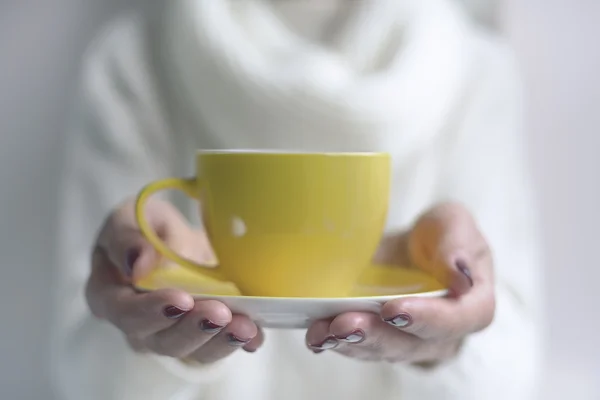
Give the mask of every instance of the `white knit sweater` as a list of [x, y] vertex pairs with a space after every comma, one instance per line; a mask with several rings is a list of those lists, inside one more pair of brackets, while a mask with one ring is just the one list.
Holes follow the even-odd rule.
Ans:
[[[114, 21], [89, 51], [84, 68], [82, 94], [66, 149], [59, 243], [59, 263], [53, 368], [61, 400], [231, 400], [375, 399], [380, 400], [531, 400], [538, 368], [540, 280], [533, 210], [520, 130], [520, 87], [512, 54], [500, 40], [471, 24], [460, 8], [448, 0], [380, 0], [376, 2], [328, 2], [208, 1], [181, 0], [169, 2], [158, 21], [127, 15]], [[490, 329], [468, 338], [458, 358], [430, 371], [411, 366], [360, 362], [329, 353], [316, 356], [305, 348], [303, 331], [266, 331], [266, 345], [253, 355], [239, 352], [221, 363], [201, 368], [185, 366], [174, 359], [132, 353], [117, 330], [89, 315], [82, 294], [89, 267], [89, 253], [96, 230], [112, 207], [151, 179], [191, 173], [195, 148], [235, 148], [389, 151], [394, 157], [394, 177], [388, 230], [406, 228], [418, 213], [440, 200], [462, 200], [476, 216], [495, 253], [497, 282], [497, 316]]]

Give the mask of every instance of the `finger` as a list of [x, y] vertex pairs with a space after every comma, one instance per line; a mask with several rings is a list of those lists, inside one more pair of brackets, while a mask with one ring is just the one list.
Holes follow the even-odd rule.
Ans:
[[256, 336], [246, 345], [243, 348], [246, 352], [253, 353], [257, 351], [262, 345], [264, 341], [264, 333], [262, 329], [258, 328], [258, 332]]
[[257, 326], [247, 316], [238, 315], [234, 315], [230, 323], [226, 328], [201, 347], [196, 351], [190, 355], [190, 358], [202, 363], [211, 363], [226, 357], [239, 349], [249, 345], [252, 341], [259, 333]]
[[126, 334], [138, 337], [146, 337], [173, 325], [193, 307], [193, 299], [185, 293], [174, 289], [163, 289], [148, 293], [138, 293], [122, 288], [118, 288], [112, 293], [119, 293], [115, 296], [111, 296], [107, 291], [106, 307], [107, 311], [107, 320], [111, 322]]
[[354, 347], [361, 348], [368, 348], [370, 352], [382, 355], [390, 348], [400, 351], [400, 344], [403, 347], [418, 343], [416, 339], [384, 323], [378, 315], [371, 313], [364, 313], [353, 312], [341, 314], [332, 321], [329, 328], [330, 333], [335, 336], [338, 340], [346, 344], [350, 344]]
[[[128, 201], [111, 214], [98, 240], [99, 246], [104, 249], [114, 265], [128, 277], [136, 280], [146, 275], [158, 264], [160, 257], [154, 249], [140, 232], [135, 215], [134, 201]], [[145, 217], [158, 236], [170, 242], [177, 243], [191, 231], [181, 214], [173, 207], [165, 203], [152, 200], [147, 203], [145, 209]]]
[[177, 358], [184, 358], [188, 356], [210, 340], [227, 326], [232, 321], [232, 314], [228, 307], [220, 302], [212, 300], [207, 300], [203, 301], [197, 301], [193, 309], [188, 313], [176, 324], [155, 334], [148, 338], [148, 347], [159, 354], [166, 355]]
[[436, 277], [439, 281], [448, 286], [454, 295], [460, 296], [470, 291], [473, 286], [492, 280], [492, 272], [491, 254], [486, 242], [469, 212], [462, 206], [455, 204], [445, 204], [434, 208], [419, 218], [412, 231], [409, 240], [409, 250], [411, 258], [417, 266]]
[[174, 324], [176, 320], [193, 308], [194, 304], [193, 298], [184, 292], [172, 289], [165, 289], [147, 293], [138, 293], [131, 287], [122, 283], [122, 279], [119, 274], [102, 251], [96, 251], [94, 255], [92, 271], [86, 290], [86, 296], [94, 315], [107, 320], [127, 334], [141, 336], [149, 335]]
[[490, 325], [494, 317], [495, 305], [493, 288], [480, 285], [472, 290], [468, 295], [456, 299], [448, 298], [413, 298], [393, 300], [383, 305], [381, 312], [381, 318], [390, 325], [402, 331], [424, 339], [453, 339], [462, 337], [468, 334], [480, 331]]
[[340, 344], [337, 338], [332, 334], [331, 334], [329, 329], [331, 320], [318, 320], [310, 326], [306, 334], [306, 344], [309, 349], [318, 354], [323, 351], [337, 348]]
[[367, 360], [384, 360], [392, 362], [396, 362], [412, 360], [415, 355], [422, 351], [423, 341], [413, 336], [397, 330], [384, 323], [377, 314], [352, 312], [339, 315], [330, 324], [329, 331], [341, 344], [333, 350], [338, 353], [358, 359]]

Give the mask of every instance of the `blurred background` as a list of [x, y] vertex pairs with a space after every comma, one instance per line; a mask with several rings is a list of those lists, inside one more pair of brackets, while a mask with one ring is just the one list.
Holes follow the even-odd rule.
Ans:
[[[600, 400], [599, 290], [600, 272], [598, 245], [600, 222], [600, 111], [600, 46], [596, 43], [600, 35], [600, 2], [596, 0], [508, 0], [503, 2], [504, 28], [518, 54], [527, 89], [527, 137], [543, 220], [546, 265], [547, 329], [544, 399], [557, 399], [566, 396], [574, 400]], [[0, 300], [4, 318], [0, 330], [0, 399], [52, 400], [47, 369], [48, 328], [52, 323], [47, 306], [53, 267], [54, 250], [48, 240], [54, 233], [59, 160], [57, 154], [62, 144], [65, 120], [75, 88], [77, 73], [84, 50], [99, 28], [112, 16], [128, 7], [147, 6], [146, 2], [115, 0], [90, 1], [72, 0], [37, 1], [33, 0], [0, 1], [0, 225], [1, 285]]]

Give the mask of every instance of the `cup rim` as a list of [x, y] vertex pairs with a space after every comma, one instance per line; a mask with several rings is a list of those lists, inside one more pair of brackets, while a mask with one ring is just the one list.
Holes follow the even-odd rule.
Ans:
[[325, 151], [321, 152], [317, 151], [287, 150], [275, 149], [200, 149], [196, 150], [196, 155], [213, 154], [244, 155], [254, 154], [255, 155], [289, 155], [312, 156], [335, 156], [339, 157], [348, 156], [354, 157], [359, 156], [390, 156], [389, 152], [363, 151], [365, 152], [359, 151], [348, 152], [340, 151]]

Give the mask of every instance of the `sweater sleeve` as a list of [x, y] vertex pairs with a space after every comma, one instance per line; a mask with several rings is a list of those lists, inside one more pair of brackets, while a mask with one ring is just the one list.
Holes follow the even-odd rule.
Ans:
[[169, 358], [133, 352], [117, 329], [107, 323], [97, 320], [90, 314], [84, 299], [84, 286], [89, 274], [91, 251], [97, 231], [112, 208], [138, 190], [148, 181], [180, 173], [174, 145], [178, 139], [169, 132], [157, 94], [136, 42], [138, 32], [129, 25], [112, 26], [111, 32], [92, 48], [84, 68], [81, 93], [64, 148], [64, 166], [60, 196], [60, 224], [57, 228], [57, 248], [58, 254], [52, 358], [52, 368], [59, 398], [66, 400], [119, 400], [188, 398], [203, 389], [203, 385], [220, 375], [223, 365], [205, 367], [191, 366]]
[[411, 399], [424, 398], [474, 400], [526, 400], [533, 399], [538, 378], [540, 346], [540, 305], [541, 295], [540, 259], [537, 229], [537, 219], [524, 149], [525, 139], [520, 128], [522, 107], [516, 71], [509, 55], [502, 51], [487, 56], [484, 71], [471, 93], [464, 119], [459, 124], [456, 140], [444, 147], [445, 160], [443, 167], [440, 200], [461, 201], [473, 213], [493, 251], [496, 283], [496, 312], [494, 321], [488, 329], [467, 338], [457, 358], [429, 370], [411, 366], [399, 366], [402, 398]]

